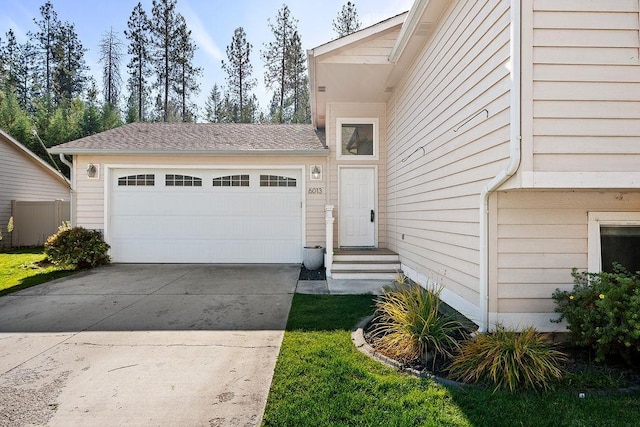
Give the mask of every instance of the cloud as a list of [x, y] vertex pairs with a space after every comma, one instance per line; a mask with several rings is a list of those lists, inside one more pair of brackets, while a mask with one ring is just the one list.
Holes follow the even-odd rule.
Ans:
[[192, 31], [192, 36], [197, 45], [208, 55], [212, 57], [214, 60], [219, 61], [223, 59], [223, 54], [221, 50], [214, 41], [202, 22], [199, 18], [186, 3], [183, 3], [181, 9], [183, 10], [183, 14], [188, 24], [188, 28]]

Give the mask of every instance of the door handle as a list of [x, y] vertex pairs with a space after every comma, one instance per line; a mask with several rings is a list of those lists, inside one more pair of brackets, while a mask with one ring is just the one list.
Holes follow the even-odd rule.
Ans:
[[375, 213], [373, 209], [370, 212], [370, 222], [374, 222], [375, 217]]

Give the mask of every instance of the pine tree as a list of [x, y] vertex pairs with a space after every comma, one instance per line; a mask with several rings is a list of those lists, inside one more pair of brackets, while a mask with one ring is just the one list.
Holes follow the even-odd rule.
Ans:
[[16, 87], [16, 95], [22, 108], [29, 113], [33, 113], [34, 109], [33, 100], [40, 95], [40, 90], [37, 69], [35, 63], [35, 59], [37, 55], [35, 47], [30, 41], [27, 41], [19, 46], [19, 54], [17, 67], [18, 71], [17, 73], [18, 79]]
[[78, 96], [82, 93], [86, 79], [85, 73], [88, 69], [84, 60], [84, 54], [86, 50], [81, 43], [75, 30], [75, 25], [67, 22], [61, 25], [56, 42], [54, 50], [55, 69], [53, 78], [55, 99], [57, 104], [69, 101]]
[[146, 121], [145, 107], [148, 103], [149, 82], [148, 81], [151, 71], [150, 34], [150, 22], [140, 2], [134, 8], [128, 21], [128, 30], [125, 30], [125, 35], [129, 41], [128, 50], [128, 54], [132, 56], [127, 66], [129, 70], [129, 76], [128, 87], [130, 95], [128, 103], [127, 116], [127, 122], [136, 121]]
[[289, 57], [288, 60], [289, 67], [288, 72], [290, 76], [289, 80], [291, 95], [290, 104], [292, 108], [289, 118], [286, 121], [297, 123], [310, 123], [309, 93], [308, 86], [308, 79], [306, 71], [306, 56], [303, 50], [299, 33], [295, 31], [290, 41]]
[[50, 104], [53, 94], [53, 76], [55, 64], [54, 53], [56, 43], [58, 40], [58, 34], [60, 30], [61, 24], [53, 7], [51, 1], [47, 1], [40, 9], [41, 19], [37, 21], [34, 17], [34, 22], [38, 28], [38, 32], [34, 34], [30, 34], [38, 46], [40, 53], [38, 61], [40, 66], [40, 73], [44, 82], [44, 95], [46, 99], [46, 104]]
[[266, 70], [265, 75], [265, 83], [268, 89], [274, 89], [278, 96], [278, 110], [273, 117], [276, 117], [278, 122], [282, 123], [284, 119], [285, 101], [290, 87], [288, 84], [290, 75], [289, 74], [290, 67], [288, 62], [290, 58], [291, 38], [296, 31], [297, 20], [290, 15], [290, 10], [286, 4], [279, 10], [274, 24], [268, 19], [270, 29], [274, 36], [275, 40], [264, 45], [265, 50], [261, 52], [265, 65]]
[[108, 32], [104, 33], [100, 42], [100, 56], [99, 61], [103, 67], [103, 91], [105, 103], [117, 108], [118, 105], [122, 80], [120, 73], [120, 67], [122, 60], [122, 43], [117, 34], [111, 26]]
[[179, 20], [176, 10], [176, 0], [153, 0], [152, 7], [151, 34], [151, 38], [154, 51], [155, 67], [157, 78], [157, 84], [162, 98], [160, 103], [155, 104], [159, 114], [164, 122], [169, 121], [169, 104], [172, 79], [171, 72], [172, 58], [174, 54], [176, 39], [178, 35]]
[[191, 32], [187, 27], [186, 22], [183, 16], [178, 14], [178, 25], [175, 49], [171, 58], [173, 75], [171, 79], [174, 90], [177, 96], [177, 105], [180, 110], [180, 117], [183, 122], [191, 122], [195, 121], [196, 115], [196, 106], [190, 102], [190, 94], [194, 93], [199, 91], [199, 85], [196, 78], [202, 74], [202, 69], [198, 67], [193, 67], [193, 59], [197, 47], [191, 38]]
[[250, 61], [250, 57], [252, 46], [246, 39], [246, 34], [242, 26], [235, 29], [231, 44], [227, 46], [226, 53], [227, 53], [228, 62], [222, 61], [222, 68], [227, 74], [227, 81], [230, 93], [234, 101], [238, 104], [239, 116], [239, 121], [244, 123], [251, 122], [253, 114], [248, 107], [248, 103], [251, 91], [257, 84], [256, 80], [251, 76], [253, 69]]
[[217, 123], [221, 122], [220, 114], [223, 102], [221, 91], [218, 85], [214, 84], [205, 103], [205, 120], [210, 123]]
[[337, 17], [333, 22], [333, 29], [338, 35], [339, 38], [353, 33], [357, 31], [361, 28], [361, 22], [359, 21], [355, 3], [348, 1], [342, 8]]
[[19, 73], [20, 55], [20, 49], [14, 34], [13, 29], [10, 29], [6, 34], [6, 41], [2, 52], [3, 62], [3, 72], [4, 76], [3, 85], [8, 85], [13, 88], [16, 88], [20, 79]]

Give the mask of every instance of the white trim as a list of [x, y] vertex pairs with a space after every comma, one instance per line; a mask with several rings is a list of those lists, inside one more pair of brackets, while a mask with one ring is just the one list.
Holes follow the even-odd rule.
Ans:
[[338, 247], [342, 246], [340, 229], [342, 225], [342, 210], [340, 205], [341, 195], [341, 169], [373, 169], [374, 175], [373, 179], [374, 203], [376, 220], [374, 222], [374, 247], [378, 248], [379, 241], [378, 237], [379, 225], [379, 208], [378, 185], [378, 165], [338, 165], [337, 176], [338, 192], [337, 196], [338, 206], [338, 225], [339, 229], [338, 236]]
[[[341, 161], [358, 161], [356, 162], [366, 161], [379, 160], [379, 118], [336, 118], [336, 160]], [[369, 124], [373, 125], [373, 155], [348, 155], [342, 154], [342, 126], [345, 124]]]
[[[462, 314], [470, 320], [479, 325], [481, 320], [480, 307], [474, 304], [446, 288], [443, 288], [440, 295], [441, 300]], [[404, 274], [412, 280], [424, 287], [437, 286], [442, 284], [433, 280], [426, 275], [418, 272], [412, 268], [401, 262], [401, 268]]]
[[104, 190], [103, 199], [104, 203], [103, 222], [103, 236], [106, 243], [110, 243], [109, 229], [110, 227], [109, 203], [111, 194], [111, 176], [112, 170], [119, 169], [156, 169], [169, 170], [174, 169], [215, 170], [293, 170], [300, 171], [301, 211], [301, 239], [304, 247], [307, 239], [306, 230], [306, 212], [307, 208], [306, 193], [306, 165], [169, 165], [129, 164], [103, 164]]
[[588, 212], [588, 271], [593, 272], [601, 272], [602, 266], [600, 229], [601, 225], [620, 226], [632, 225], [635, 226], [640, 226], [640, 212]]
[[541, 172], [529, 171], [523, 173], [523, 179], [522, 183], [524, 188], [581, 188], [588, 189], [611, 188], [619, 189], [624, 188], [640, 188], [640, 172]]
[[551, 319], [557, 319], [560, 315], [554, 312], [546, 313], [503, 313], [489, 312], [489, 329], [494, 330], [496, 325], [500, 324], [508, 328], [512, 328], [516, 330], [521, 330], [524, 328], [532, 326], [539, 332], [568, 332], [566, 320], [560, 323], [551, 322]]

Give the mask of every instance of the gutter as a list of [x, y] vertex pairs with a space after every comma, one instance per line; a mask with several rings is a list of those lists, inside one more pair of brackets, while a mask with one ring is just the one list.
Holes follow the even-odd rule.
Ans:
[[193, 150], [189, 151], [179, 150], [155, 150], [151, 149], [139, 150], [115, 149], [77, 149], [71, 148], [55, 149], [56, 147], [48, 149], [51, 154], [86, 155], [163, 155], [180, 156], [201, 155], [224, 156], [254, 156], [252, 155], [266, 156], [329, 156], [329, 149], [303, 150], [254, 150], [250, 151], [244, 150], [225, 150], [221, 151], [203, 150]]
[[510, 82], [510, 161], [507, 167], [496, 175], [482, 190], [480, 197], [480, 284], [479, 288], [480, 300], [480, 319], [479, 332], [484, 333], [489, 331], [489, 256], [488, 252], [489, 244], [489, 208], [488, 203], [490, 195], [515, 174], [519, 167], [521, 160], [521, 2], [517, 0], [512, 0], [510, 7], [510, 51], [511, 61]]
[[59, 158], [62, 163], [69, 167], [70, 171], [70, 214], [71, 226], [75, 226], [74, 214], [75, 196], [76, 192], [75, 191], [75, 182], [74, 178], [75, 174], [74, 172], [73, 163], [68, 161], [63, 153], [59, 153]]

